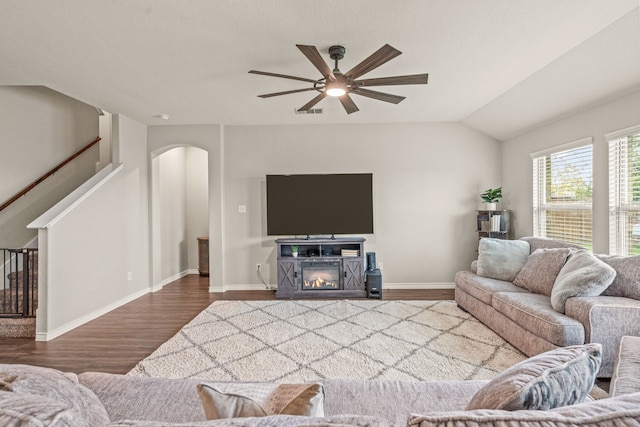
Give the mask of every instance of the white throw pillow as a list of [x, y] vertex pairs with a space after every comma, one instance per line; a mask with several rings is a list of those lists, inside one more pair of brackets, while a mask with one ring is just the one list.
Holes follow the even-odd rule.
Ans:
[[482, 238], [479, 243], [478, 250], [478, 260], [477, 267], [479, 276], [508, 281], [512, 282], [515, 278], [517, 274], [526, 263], [530, 253], [530, 247], [528, 242], [520, 240], [507, 240], [488, 238]]
[[565, 313], [566, 300], [571, 297], [584, 296], [598, 296], [612, 283], [616, 275], [616, 271], [610, 266], [597, 258], [592, 254], [585, 250], [580, 250], [571, 254], [569, 258], [558, 274], [551, 291], [551, 304], [554, 309], [561, 313]]
[[291, 384], [261, 383], [222, 383], [207, 382], [198, 384], [197, 389], [206, 415], [208, 420], [243, 417], [261, 417], [280, 414], [319, 417], [324, 416], [324, 387], [320, 384]]

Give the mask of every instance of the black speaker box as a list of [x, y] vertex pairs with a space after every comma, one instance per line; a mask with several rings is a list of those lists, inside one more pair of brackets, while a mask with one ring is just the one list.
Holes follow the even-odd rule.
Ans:
[[366, 280], [366, 286], [367, 294], [368, 298], [373, 298], [382, 299], [382, 277], [380, 269], [374, 269], [372, 270], [368, 270], [365, 272]]

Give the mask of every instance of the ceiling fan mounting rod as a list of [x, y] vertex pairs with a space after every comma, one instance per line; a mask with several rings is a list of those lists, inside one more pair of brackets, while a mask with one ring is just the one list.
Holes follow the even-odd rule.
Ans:
[[338, 61], [342, 59], [343, 59], [346, 50], [344, 46], [336, 45], [329, 47], [329, 52], [330, 58], [334, 60], [335, 62], [335, 67], [334, 71], [339, 71], [338, 65]]

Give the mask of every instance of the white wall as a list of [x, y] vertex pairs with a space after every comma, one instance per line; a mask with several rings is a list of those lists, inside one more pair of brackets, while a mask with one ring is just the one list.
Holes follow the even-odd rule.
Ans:
[[41, 297], [37, 317], [36, 338], [40, 340], [51, 339], [149, 291], [149, 244], [146, 127], [123, 116], [113, 116], [115, 143], [119, 144], [120, 159], [125, 166], [122, 170], [49, 228], [40, 228], [39, 233], [41, 248], [41, 271], [39, 288]]
[[188, 259], [188, 269], [198, 269], [199, 262], [197, 237], [205, 237], [209, 235], [209, 214], [208, 203], [209, 197], [208, 193], [209, 189], [208, 166], [208, 156], [206, 151], [195, 147], [186, 147], [186, 187], [187, 225]]
[[593, 137], [594, 172], [593, 195], [593, 232], [594, 240], [593, 250], [597, 253], [608, 253], [608, 148], [603, 134], [640, 124], [640, 91], [608, 103], [584, 111], [571, 117], [565, 118], [504, 142], [502, 150], [503, 162], [504, 205], [513, 210], [515, 219], [515, 237], [533, 235], [532, 203], [532, 166], [531, 153], [587, 137]]
[[[292, 126], [227, 126], [224, 130], [224, 212], [226, 289], [261, 288], [255, 269], [255, 263], [265, 264], [264, 275], [271, 284], [276, 284], [275, 237], [266, 235], [265, 175], [271, 174], [372, 172], [374, 182], [374, 234], [366, 236], [365, 251], [376, 251], [378, 260], [384, 263], [383, 280], [386, 286], [407, 288], [451, 285], [456, 271], [467, 268], [477, 249], [475, 210], [482, 206], [479, 194], [487, 188], [501, 185], [501, 159], [499, 143], [460, 124], [452, 123], [423, 123], [419, 124], [392, 124]], [[247, 214], [238, 213], [238, 205], [247, 205]]]
[[[37, 86], [23, 87], [5, 87], [0, 87], [0, 144], [2, 151], [0, 158], [0, 205], [98, 136], [98, 113], [93, 107], [44, 87]], [[99, 150], [97, 144], [26, 195], [0, 213], [0, 247], [21, 247], [36, 236], [35, 230], [28, 230], [26, 226], [95, 173], [95, 165], [99, 158]]]
[[159, 191], [160, 203], [159, 207], [160, 213], [160, 238], [162, 243], [161, 264], [161, 274], [163, 279], [172, 277], [187, 269], [188, 265], [186, 197], [187, 192], [186, 181], [185, 162], [186, 150], [182, 146], [168, 151], [159, 156]]

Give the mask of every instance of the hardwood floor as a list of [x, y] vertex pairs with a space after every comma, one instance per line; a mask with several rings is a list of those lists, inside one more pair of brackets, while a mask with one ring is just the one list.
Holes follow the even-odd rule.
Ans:
[[[166, 286], [158, 292], [145, 295], [49, 342], [37, 342], [32, 339], [0, 339], [0, 363], [12, 363], [38, 365], [73, 372], [97, 371], [124, 374], [133, 368], [137, 362], [146, 357], [215, 300], [275, 299], [275, 291], [232, 291], [219, 294], [208, 293], [208, 279], [195, 275], [189, 275]], [[428, 300], [453, 299], [453, 290], [395, 290], [383, 289], [383, 299], [424, 299]]]

